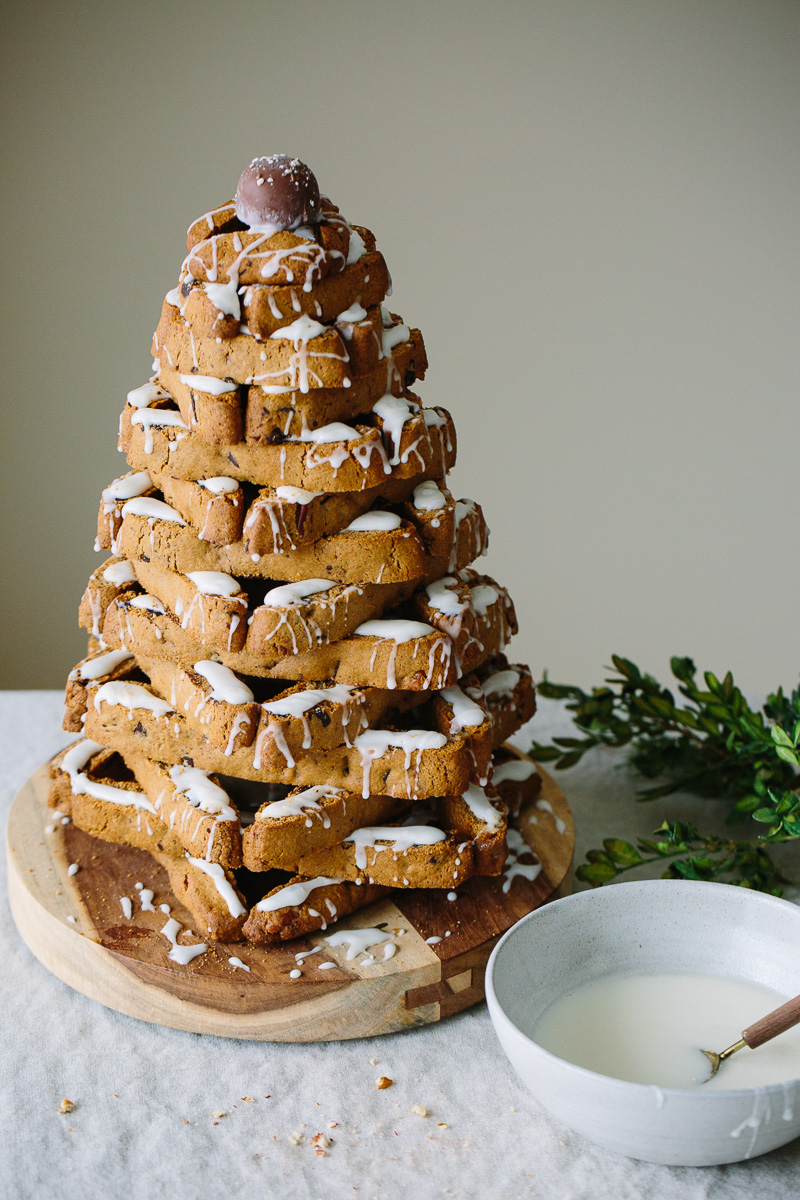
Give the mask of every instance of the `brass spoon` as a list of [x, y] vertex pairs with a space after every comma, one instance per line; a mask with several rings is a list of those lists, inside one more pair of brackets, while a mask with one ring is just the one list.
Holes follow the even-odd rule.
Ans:
[[788, 1030], [800, 1022], [800, 994], [771, 1012], [744, 1030], [740, 1040], [719, 1053], [707, 1050], [700, 1051], [709, 1059], [711, 1066], [710, 1076], [702, 1082], [707, 1082], [716, 1075], [722, 1061], [746, 1046], [754, 1049]]

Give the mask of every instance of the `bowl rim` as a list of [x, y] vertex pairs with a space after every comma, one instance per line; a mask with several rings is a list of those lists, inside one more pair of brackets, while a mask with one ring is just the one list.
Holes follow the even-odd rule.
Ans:
[[[494, 984], [495, 966], [503, 947], [519, 931], [522, 926], [554, 906], [573, 903], [591, 903], [584, 898], [596, 895], [596, 889], [586, 889], [557, 899], [525, 915], [503, 934], [493, 949], [486, 966], [485, 985], [487, 1007], [494, 1027], [499, 1017], [526, 1043], [545, 1058], [566, 1067], [584, 1077], [621, 1089], [636, 1089], [642, 1094], [658, 1092], [665, 1098], [672, 1096], [693, 1100], [705, 1096], [738, 1098], [751, 1097], [774, 1089], [783, 1092], [790, 1085], [800, 1085], [800, 1076], [773, 1083], [745, 1088], [702, 1091], [702, 1084], [692, 1088], [677, 1088], [624, 1080], [585, 1068], [549, 1051], [522, 1030], [511, 1018], [498, 997]], [[800, 905], [770, 894], [712, 881], [659, 879], [655, 880], [626, 880], [602, 889], [602, 894], [610, 895], [619, 887], [635, 888], [648, 891], [679, 887], [686, 891], [702, 890], [705, 895], [710, 887], [752, 897], [744, 903], [762, 903], [794, 911], [800, 924]]]

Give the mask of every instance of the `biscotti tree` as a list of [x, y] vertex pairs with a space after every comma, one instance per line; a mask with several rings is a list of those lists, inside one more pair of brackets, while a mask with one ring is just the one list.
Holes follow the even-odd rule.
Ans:
[[[92, 573], [79, 615], [90, 636], [89, 654], [68, 677], [66, 727], [85, 736], [54, 760], [51, 802], [91, 835], [147, 850], [166, 868], [174, 893], [192, 913], [202, 937], [266, 943], [321, 928], [393, 888], [454, 889], [474, 875], [499, 875], [507, 865], [507, 812], [535, 794], [539, 781], [532, 763], [517, 761], [502, 743], [535, 712], [534, 690], [528, 667], [508, 664], [502, 652], [517, 626], [508, 592], [471, 565], [487, 551], [488, 533], [479, 504], [453, 498], [445, 484], [457, 450], [450, 413], [425, 404], [413, 389], [428, 369], [422, 335], [382, 304], [391, 290], [389, 273], [370, 230], [348, 223], [300, 161], [275, 156], [254, 160], [241, 176], [235, 198], [192, 222], [177, 286], [166, 295], [153, 341], [153, 377], [127, 395], [118, 437], [131, 469], [102, 492], [96, 546], [111, 555]], [[534, 876], [537, 865], [522, 843], [512, 876]]]

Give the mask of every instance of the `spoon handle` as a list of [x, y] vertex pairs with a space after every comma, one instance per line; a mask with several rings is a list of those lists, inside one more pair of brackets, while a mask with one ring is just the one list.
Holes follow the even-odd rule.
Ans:
[[751, 1025], [742, 1032], [742, 1038], [749, 1048], [754, 1049], [791, 1028], [800, 1022], [800, 995], [798, 995]]

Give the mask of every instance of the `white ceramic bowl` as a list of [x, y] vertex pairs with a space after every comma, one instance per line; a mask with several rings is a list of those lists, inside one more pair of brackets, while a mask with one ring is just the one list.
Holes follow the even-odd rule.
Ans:
[[716, 974], [758, 982], [789, 996], [800, 993], [800, 906], [749, 890], [720, 884], [677, 880], [622, 883], [565, 897], [529, 914], [503, 936], [491, 955], [486, 972], [486, 995], [493, 1025], [510, 1063], [534, 1096], [565, 1124], [600, 1145], [628, 1156], [663, 1164], [695, 1166], [728, 1163], [763, 1154], [800, 1136], [800, 1080], [741, 1090], [662, 1089], [607, 1077], [570, 1063], [546, 1051], [526, 1034], [549, 1004], [565, 991], [608, 974], [681, 970]]

